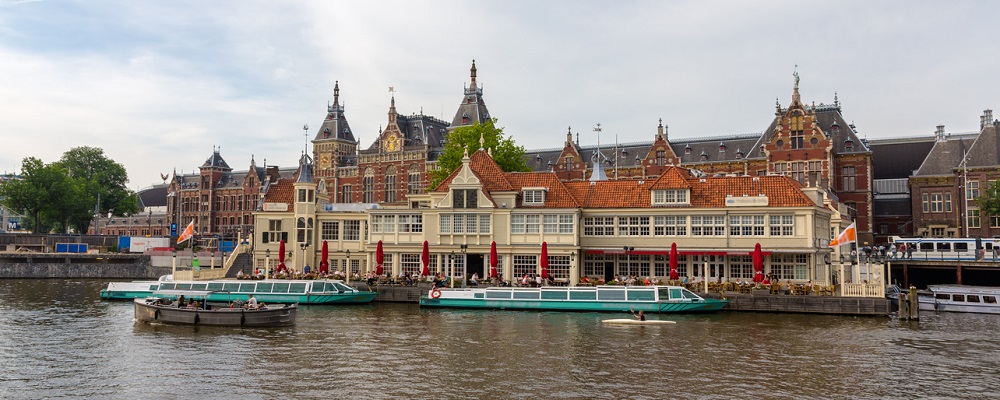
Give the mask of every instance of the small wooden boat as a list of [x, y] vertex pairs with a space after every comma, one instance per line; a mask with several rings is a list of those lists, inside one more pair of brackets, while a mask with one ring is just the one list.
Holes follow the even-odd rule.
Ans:
[[635, 319], [608, 319], [601, 322], [608, 324], [635, 325], [664, 325], [675, 324], [675, 321], [661, 320], [650, 320], [648, 319], [643, 321]]
[[147, 323], [158, 323], [184, 325], [218, 326], [225, 327], [269, 327], [293, 325], [295, 321], [297, 304], [277, 304], [257, 309], [247, 309], [221, 304], [210, 304], [201, 308], [179, 308], [164, 299], [153, 298], [134, 299], [135, 319]]

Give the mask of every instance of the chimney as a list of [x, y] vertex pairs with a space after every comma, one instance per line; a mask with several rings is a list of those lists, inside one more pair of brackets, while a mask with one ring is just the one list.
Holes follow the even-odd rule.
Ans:
[[981, 129], [985, 127], [988, 124], [992, 123], [993, 119], [992, 111], [991, 109], [987, 109], [983, 111], [985, 112], [981, 118]]
[[945, 126], [942, 124], [936, 126], [935, 136], [937, 141], [944, 141], [945, 139], [945, 129], [944, 131]]

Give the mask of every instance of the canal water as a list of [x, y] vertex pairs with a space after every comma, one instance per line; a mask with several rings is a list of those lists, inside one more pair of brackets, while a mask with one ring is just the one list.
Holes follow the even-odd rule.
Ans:
[[889, 398], [904, 397], [989, 398], [1000, 394], [1000, 316], [925, 313], [919, 323], [888, 318], [724, 312], [710, 315], [652, 316], [677, 321], [673, 326], [605, 326], [601, 319], [628, 317], [622, 314], [441, 310], [424, 310], [413, 304], [376, 304], [360, 306], [302, 306], [295, 327], [244, 330], [198, 327], [152, 326], [134, 322], [131, 303], [100, 301], [98, 291], [107, 283], [94, 280], [0, 280], [0, 398], [96, 398], [121, 399], [196, 398], [229, 399], [319, 398], [626, 398], [649, 399], [678, 398]]

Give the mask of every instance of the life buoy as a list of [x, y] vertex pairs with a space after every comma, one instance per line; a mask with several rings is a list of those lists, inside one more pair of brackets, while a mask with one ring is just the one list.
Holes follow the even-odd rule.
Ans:
[[440, 298], [441, 295], [441, 291], [438, 289], [436, 288], [431, 291], [431, 298], [436, 299]]

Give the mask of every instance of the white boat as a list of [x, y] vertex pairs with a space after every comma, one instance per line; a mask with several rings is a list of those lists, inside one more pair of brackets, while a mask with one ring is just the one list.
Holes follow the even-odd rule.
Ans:
[[1000, 304], [998, 300], [1000, 296], [1000, 287], [990, 287], [955, 285], [929, 285], [926, 293], [918, 296], [920, 310], [935, 311], [1000, 314]]
[[662, 325], [675, 324], [675, 321], [661, 320], [650, 320], [624, 319], [608, 319], [601, 322], [608, 324], [636, 325]]

